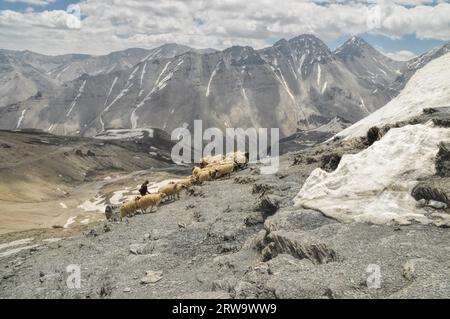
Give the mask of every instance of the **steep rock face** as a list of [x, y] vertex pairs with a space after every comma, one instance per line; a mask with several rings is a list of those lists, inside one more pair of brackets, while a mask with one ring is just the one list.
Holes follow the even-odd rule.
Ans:
[[[289, 136], [300, 130], [309, 130], [325, 125], [338, 117], [353, 123], [366, 116], [390, 100], [394, 94], [387, 87], [392, 75], [379, 66], [374, 67], [384, 71], [377, 75], [376, 83], [361, 78], [357, 71], [363, 67], [363, 63], [358, 59], [358, 66], [349, 67], [353, 62], [344, 59], [351, 47], [359, 48], [362, 40], [346, 44], [339, 56], [330, 51], [322, 41], [311, 35], [304, 35], [288, 40], [281, 40], [271, 47], [261, 50], [245, 47], [235, 46], [220, 52], [212, 51], [204, 52], [193, 50], [177, 55], [184, 47], [179, 47], [151, 52], [131, 68], [115, 69], [113, 64], [110, 71], [87, 74], [63, 84], [57, 93], [39, 102], [27, 101], [5, 110], [0, 120], [1, 128], [11, 128], [13, 122], [17, 127], [18, 119], [26, 109], [26, 114], [19, 126], [38, 128], [59, 134], [77, 134], [92, 136], [108, 128], [156, 127], [169, 132], [185, 123], [192, 127], [194, 120], [202, 119], [204, 127], [216, 127], [223, 129], [230, 127], [278, 127], [282, 136]], [[376, 51], [365, 43], [365, 57]], [[381, 63], [397, 64], [387, 58], [382, 58], [377, 55]], [[60, 75], [69, 77], [69, 70]], [[373, 93], [378, 87], [379, 93]]]

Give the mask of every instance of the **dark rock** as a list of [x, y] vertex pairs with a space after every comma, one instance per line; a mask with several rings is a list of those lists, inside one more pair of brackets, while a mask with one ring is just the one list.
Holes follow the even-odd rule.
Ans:
[[367, 133], [367, 142], [369, 146], [373, 145], [374, 143], [380, 139], [380, 129], [377, 127], [371, 127]]
[[105, 209], [105, 216], [107, 220], [112, 222], [119, 221], [120, 219], [120, 205], [107, 205]]
[[250, 184], [255, 182], [256, 181], [255, 178], [254, 178], [250, 176], [239, 176], [235, 178], [234, 181], [237, 184]]
[[265, 184], [260, 184], [258, 183], [254, 185], [252, 189], [252, 194], [258, 194], [265, 193], [272, 190], [273, 188], [272, 186]]
[[412, 191], [412, 196], [418, 201], [422, 200], [423, 199], [429, 201], [429, 200], [433, 200], [439, 202], [445, 203], [450, 206], [450, 199], [448, 195], [444, 191], [440, 189], [434, 188], [424, 185], [418, 184]]
[[218, 246], [218, 250], [219, 254], [234, 253], [238, 252], [239, 251], [239, 247], [235, 245], [231, 244], [226, 244]]
[[97, 237], [98, 235], [97, 231], [93, 229], [91, 230], [90, 231], [86, 233], [86, 237]]
[[315, 163], [319, 162], [318, 161], [316, 158], [312, 157], [307, 157], [306, 160], [306, 164], [309, 165]]
[[244, 221], [244, 224], [248, 227], [257, 226], [255, 225], [263, 224], [265, 220], [264, 216], [260, 213], [262, 212], [254, 212], [246, 217]]
[[234, 241], [236, 238], [234, 234], [230, 232], [226, 232], [223, 236], [223, 240], [226, 241]]
[[196, 210], [193, 214], [193, 217], [196, 222], [201, 222], [205, 220], [206, 219], [202, 216], [201, 212], [197, 211]]
[[256, 207], [256, 210], [261, 212], [268, 216], [274, 215], [278, 210], [280, 207], [280, 203], [281, 201], [279, 197], [270, 195], [268, 196], [262, 196], [259, 201]]
[[301, 156], [296, 156], [293, 161], [293, 165], [292, 163], [293, 166], [301, 165], [304, 161], [304, 160], [303, 156], [299, 155]]
[[436, 167], [437, 175], [443, 177], [450, 177], [450, 144], [448, 144], [440, 143], [439, 147], [439, 151], [436, 157]]
[[103, 228], [103, 232], [106, 233], [110, 232], [111, 230], [110, 226], [107, 224], [105, 224]]
[[1, 143], [3, 144], [0, 144], [0, 147], [3, 148], [8, 149], [12, 147], [12, 146], [9, 145], [5, 143]]
[[205, 197], [205, 195], [201, 187], [195, 186], [187, 190], [186, 192], [189, 196], [200, 197]]
[[137, 255], [148, 255], [152, 253], [154, 249], [154, 245], [150, 244], [132, 244], [129, 249], [132, 254]]
[[329, 288], [327, 288], [323, 295], [323, 296], [328, 298], [329, 299], [335, 299], [333, 293], [333, 291]]
[[87, 151], [87, 156], [91, 157], [95, 157], [97, 155], [95, 153], [90, 150]]
[[268, 245], [261, 251], [263, 261], [271, 260], [280, 254], [288, 254], [298, 259], [308, 259], [315, 264], [321, 264], [338, 261], [338, 257], [335, 251], [326, 244], [318, 242], [311, 242], [304, 240], [300, 237], [297, 237], [285, 232], [273, 232], [268, 235], [267, 239]]
[[78, 149], [75, 151], [75, 155], [82, 157], [84, 156], [82, 151]]
[[342, 156], [338, 154], [330, 154], [322, 157], [321, 162], [321, 168], [326, 171], [330, 173], [336, 170], [338, 167], [342, 158]]

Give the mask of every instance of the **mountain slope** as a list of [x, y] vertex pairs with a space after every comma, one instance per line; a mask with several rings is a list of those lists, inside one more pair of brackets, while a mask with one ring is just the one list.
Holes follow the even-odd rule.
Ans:
[[23, 101], [35, 95], [39, 92], [47, 92], [52, 94], [58, 85], [52, 78], [48, 76], [39, 69], [32, 65], [22, 61], [7, 51], [0, 51], [0, 107]]
[[399, 91], [393, 90], [391, 89], [391, 85], [403, 71], [406, 66], [406, 62], [400, 62], [392, 60], [379, 52], [361, 38], [357, 37], [353, 37], [336, 49], [334, 53], [337, 57], [351, 72], [355, 74], [368, 85], [375, 87], [373, 94], [377, 94], [384, 93], [391, 97], [395, 97]]
[[39, 93], [43, 95], [53, 97], [64, 88], [64, 83], [75, 80], [85, 74], [92, 76], [120, 71], [126, 71], [144, 59], [165, 59], [173, 57], [195, 49], [175, 44], [167, 44], [151, 50], [141, 49], [129, 49], [122, 51], [114, 52], [104, 56], [94, 56], [75, 54], [56, 56], [47, 56], [28, 51], [20, 51], [0, 50], [0, 107], [23, 101]]
[[429, 63], [423, 68], [418, 70], [416, 74], [413, 76], [399, 96], [382, 108], [354, 125], [338, 134], [337, 136], [342, 137], [351, 138], [365, 135], [370, 128], [374, 126], [382, 126], [386, 124], [393, 124], [407, 119], [420, 114], [424, 108], [432, 108], [449, 106], [450, 96], [450, 54], [447, 54]]
[[61, 82], [65, 82], [74, 80], [84, 74], [86, 74], [94, 76], [100, 74], [107, 74], [112, 72], [130, 69], [135, 65], [144, 59], [161, 59], [172, 58], [183, 53], [194, 50], [192, 48], [175, 44], [167, 44], [151, 50], [135, 48], [111, 53], [103, 56], [88, 56], [84, 59], [64, 63], [48, 72], [50, 76]]

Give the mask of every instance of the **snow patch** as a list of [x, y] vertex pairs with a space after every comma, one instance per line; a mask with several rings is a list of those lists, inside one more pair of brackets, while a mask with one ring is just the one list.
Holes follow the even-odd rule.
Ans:
[[4, 244], [0, 244], [0, 250], [3, 250], [7, 248], [18, 246], [27, 245], [31, 243], [34, 239], [35, 238], [28, 238], [24, 239], [18, 240]]
[[154, 131], [153, 129], [113, 129], [102, 132], [94, 137], [94, 138], [104, 140], [126, 140], [143, 139], [145, 136], [146, 131], [149, 135], [149, 137], [153, 137]]
[[219, 66], [222, 61], [220, 61], [215, 67], [212, 73], [211, 73], [207, 88], [206, 95], [204, 96], [209, 97], [210, 94], [210, 90], [211, 84], [213, 80], [217, 73], [218, 69]]
[[63, 228], [66, 229], [70, 227], [70, 225], [74, 224], [77, 217], [78, 216], [73, 216], [75, 217], [70, 217], [67, 221], [65, 225], [64, 224]]
[[321, 79], [321, 72], [322, 72], [320, 64], [318, 64], [318, 69], [317, 73], [318, 71], [317, 78], [317, 86], [320, 87]]
[[90, 200], [86, 201], [80, 205], [79, 204], [78, 208], [82, 209], [86, 212], [104, 212], [106, 206], [105, 205], [105, 200], [103, 197], [97, 196], [91, 202]]
[[0, 258], [2, 258], [19, 253], [21, 251], [34, 248], [40, 246], [38, 245], [29, 245], [31, 246], [20, 247], [15, 249], [9, 250], [5, 252], [0, 253]]
[[413, 220], [423, 223], [429, 223], [424, 210], [416, 207], [416, 203], [411, 194], [412, 189], [416, 186], [419, 180], [435, 175], [435, 158], [438, 151], [438, 144], [442, 141], [450, 142], [450, 130], [434, 127], [431, 122], [425, 125], [413, 125], [391, 130], [380, 140], [367, 149], [357, 154], [351, 155], [344, 155], [337, 170], [331, 173], [318, 169], [312, 173], [295, 199], [295, 206], [301, 206], [320, 211], [326, 215], [342, 222], [358, 221], [379, 224], [385, 224], [393, 221], [403, 224], [407, 224]]
[[325, 82], [322, 88], [321, 93], [322, 94], [324, 94], [327, 88], [328, 84], [328, 82]]
[[22, 112], [17, 124], [16, 129], [18, 129], [21, 125], [24, 119], [25, 115], [27, 111], [27, 109], [24, 109]]
[[79, 91], [77, 95], [73, 101], [70, 106], [70, 108], [67, 114], [66, 113], [66, 117], [69, 117], [74, 108], [77, 104], [78, 100], [81, 96], [84, 91], [85, 86], [86, 84], [86, 80], [84, 80], [81, 86], [80, 85]]

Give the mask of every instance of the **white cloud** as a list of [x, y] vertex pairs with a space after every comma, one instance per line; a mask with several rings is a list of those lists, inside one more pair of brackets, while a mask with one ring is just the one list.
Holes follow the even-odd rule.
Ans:
[[383, 52], [383, 54], [394, 60], [399, 61], [408, 61], [413, 59], [417, 57], [417, 56], [418, 55], [413, 52], [405, 50], [401, 50], [403, 51], [393, 52], [388, 52], [390, 53]]
[[[234, 44], [252, 46], [260, 48], [268, 45], [268, 39], [288, 38], [305, 33], [312, 33], [325, 40], [337, 38], [343, 34], [358, 34], [366, 32], [373, 32], [394, 38], [413, 33], [422, 38], [431, 38], [450, 41], [450, 4], [442, 1], [434, 6], [426, 6], [434, 1], [419, 0], [371, 1], [251, 0], [253, 1], [229, 0], [84, 0], [79, 4], [83, 18], [80, 29], [74, 28], [73, 16], [63, 11], [24, 12], [0, 11], [0, 42], [12, 49], [28, 49], [50, 54], [76, 52], [100, 54], [129, 47], [153, 47], [170, 41], [201, 48], [224, 48]], [[41, 2], [52, 0], [22, 0]]]

